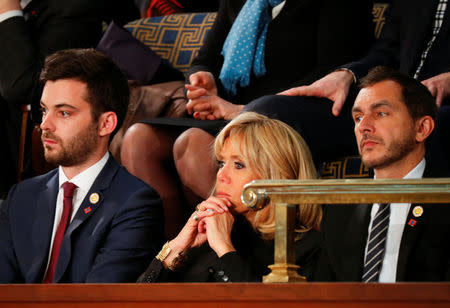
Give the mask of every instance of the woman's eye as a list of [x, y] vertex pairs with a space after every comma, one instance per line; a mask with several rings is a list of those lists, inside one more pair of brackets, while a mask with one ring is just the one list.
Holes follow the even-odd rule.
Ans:
[[236, 169], [241, 169], [245, 168], [245, 165], [244, 164], [239, 162], [235, 162], [234, 164], [235, 164]]
[[225, 164], [224, 163], [223, 161], [217, 161], [217, 164], [219, 168], [223, 168]]
[[65, 111], [61, 111], [61, 115], [64, 117], [67, 117], [71, 114], [69, 112]]

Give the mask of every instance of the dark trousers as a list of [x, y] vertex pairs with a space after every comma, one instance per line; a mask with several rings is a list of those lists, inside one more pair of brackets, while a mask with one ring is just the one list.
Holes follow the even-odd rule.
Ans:
[[[304, 139], [310, 148], [316, 166], [321, 162], [336, 159], [345, 156], [358, 154], [354, 133], [354, 126], [351, 114], [351, 104], [346, 103], [340, 115], [336, 118], [331, 112], [332, 103], [330, 100], [316, 97], [303, 97], [276, 95], [271, 95], [262, 97], [253, 101], [245, 106], [244, 111], [253, 111], [283, 121], [295, 129]], [[352, 103], [354, 95], [352, 95]]]

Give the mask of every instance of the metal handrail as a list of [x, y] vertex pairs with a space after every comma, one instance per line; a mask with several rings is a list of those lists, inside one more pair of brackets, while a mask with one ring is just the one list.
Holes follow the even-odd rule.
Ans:
[[275, 264], [269, 266], [271, 273], [263, 278], [263, 282], [291, 282], [305, 281], [305, 278], [298, 275], [295, 263], [294, 236], [296, 204], [322, 204], [385, 203], [450, 203], [450, 178], [428, 178], [424, 179], [357, 179], [335, 180], [258, 180], [248, 183], [244, 188], [241, 198], [245, 205], [255, 210], [261, 209], [271, 202], [275, 205], [276, 217], [275, 244]]

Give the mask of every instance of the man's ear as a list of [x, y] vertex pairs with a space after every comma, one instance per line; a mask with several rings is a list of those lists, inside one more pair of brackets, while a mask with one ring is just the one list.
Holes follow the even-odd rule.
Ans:
[[98, 129], [99, 133], [99, 136], [103, 137], [109, 135], [113, 132], [117, 125], [118, 121], [116, 113], [111, 111], [109, 111], [101, 114], [99, 118], [99, 125]]
[[425, 141], [430, 135], [434, 129], [435, 125], [435, 123], [434, 119], [430, 116], [425, 116], [416, 121], [416, 142], [421, 143]]

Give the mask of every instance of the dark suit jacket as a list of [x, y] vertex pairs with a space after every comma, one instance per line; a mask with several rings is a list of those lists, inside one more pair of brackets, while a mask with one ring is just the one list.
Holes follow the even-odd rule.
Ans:
[[[148, 283], [161, 282], [261, 282], [263, 276], [270, 273], [268, 266], [274, 263], [274, 246], [273, 241], [262, 239], [260, 234], [255, 231], [244, 217], [240, 216], [236, 216], [231, 237], [232, 242], [236, 250], [235, 252], [230, 252], [219, 258], [214, 250], [211, 249], [207, 242], [201, 246], [190, 250], [187, 255], [187, 259], [182, 266], [176, 271], [172, 271], [165, 269], [160, 261], [155, 258], [147, 269], [140, 277], [138, 282]], [[302, 238], [295, 243], [295, 250], [296, 264], [300, 266], [299, 273], [304, 276], [310, 279], [314, 264], [318, 254], [320, 237], [318, 232], [312, 230], [305, 233]]]
[[[448, 243], [450, 235], [450, 204], [420, 204], [423, 208], [423, 215], [419, 217], [413, 217], [412, 210], [417, 204], [412, 204], [404, 227], [398, 259], [396, 281], [450, 281], [450, 247]], [[370, 219], [371, 204], [361, 204], [359, 205], [331, 205], [325, 207], [322, 225], [323, 245], [313, 277], [315, 281], [361, 281], [363, 270], [364, 257]], [[417, 221], [414, 226], [407, 225], [411, 218]]]
[[[24, 10], [25, 19], [21, 17], [14, 17], [0, 23], [0, 59], [0, 122], [0, 134], [3, 144], [0, 163], [1, 169], [5, 171], [14, 165], [14, 169], [8, 173], [14, 173], [18, 162], [17, 160], [19, 145], [20, 122], [21, 118], [20, 105], [33, 103], [33, 110], [36, 110], [34, 122], [40, 122], [39, 105], [41, 90], [36, 84], [45, 57], [59, 50], [71, 48], [92, 48], [96, 46], [102, 34], [102, 21], [114, 20], [120, 24], [139, 17], [139, 13], [133, 2], [128, 0], [94, 0], [69, 0], [65, 1], [51, 0], [33, 0]], [[9, 183], [3, 184], [0, 179], [0, 192], [6, 191]]]
[[[249, 86], [239, 89], [237, 95], [229, 99], [234, 103], [245, 104], [263, 95], [274, 94], [289, 88], [309, 83], [330, 70], [351, 60], [363, 56], [367, 51], [373, 40], [373, 26], [371, 14], [372, 2], [365, 0], [345, 0], [341, 1], [329, 0], [287, 0], [284, 7], [276, 18], [270, 21], [268, 28], [265, 47], [265, 58], [266, 74], [259, 78], [252, 78]], [[227, 0], [221, 2], [216, 21], [198, 55], [194, 60], [188, 74], [196, 72], [200, 70], [209, 71], [216, 77], [216, 84], [221, 91], [221, 85], [218, 79], [223, 63], [222, 48], [229, 31], [245, 1], [241, 0]], [[220, 96], [225, 97], [225, 93], [220, 92]]]
[[[142, 271], [148, 266], [149, 260], [155, 256], [163, 241], [163, 213], [161, 201], [157, 193], [146, 184], [130, 174], [114, 160], [111, 156], [91, 187], [75, 216], [68, 227], [63, 239], [54, 278], [55, 282], [61, 283], [66, 282], [134, 282]], [[0, 209], [0, 283], [38, 283], [42, 282], [48, 259], [58, 191], [58, 168], [46, 174], [27, 180], [13, 187], [7, 199]], [[89, 196], [95, 192], [101, 196], [97, 204], [90, 203]]]
[[[436, 10], [439, 0], [393, 0], [391, 5], [387, 13], [387, 19], [380, 38], [370, 51], [368, 55], [358, 61], [344, 65], [353, 71], [358, 78], [365, 76], [370, 69], [378, 65], [383, 65], [398, 69], [402, 72], [410, 76], [414, 76], [415, 71], [420, 61], [420, 57], [431, 37]], [[419, 76], [419, 80], [423, 80], [445, 72], [450, 72], [450, 6], [447, 5], [444, 21], [434, 43], [431, 48]]]

